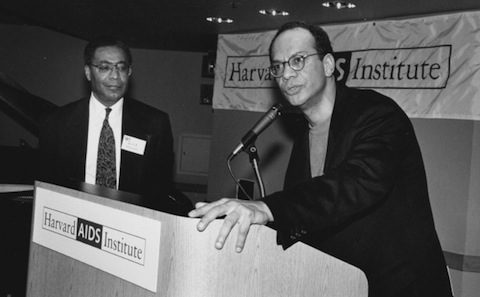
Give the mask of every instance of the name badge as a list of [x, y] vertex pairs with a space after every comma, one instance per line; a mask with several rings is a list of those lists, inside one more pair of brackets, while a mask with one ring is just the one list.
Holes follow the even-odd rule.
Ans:
[[121, 149], [124, 150], [141, 155], [143, 155], [145, 150], [146, 145], [146, 141], [138, 138], [127, 135], [124, 135], [123, 137]]

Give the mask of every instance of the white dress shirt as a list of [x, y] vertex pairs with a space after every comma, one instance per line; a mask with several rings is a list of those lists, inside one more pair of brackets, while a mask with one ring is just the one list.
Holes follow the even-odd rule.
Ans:
[[[96, 178], [97, 159], [99, 138], [106, 112], [106, 108], [92, 93], [90, 97], [89, 110], [88, 137], [85, 170], [85, 183], [95, 184]], [[121, 137], [122, 125], [123, 97], [115, 103], [115, 104], [109, 107], [112, 109], [109, 115], [109, 124], [112, 128], [115, 140], [116, 171], [117, 177], [117, 190], [118, 188], [120, 172]]]

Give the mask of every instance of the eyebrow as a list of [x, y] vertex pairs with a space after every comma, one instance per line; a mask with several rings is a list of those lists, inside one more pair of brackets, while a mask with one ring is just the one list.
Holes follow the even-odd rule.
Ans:
[[280, 60], [272, 59], [272, 63], [276, 62], [279, 63], [287, 62], [290, 59], [295, 56], [300, 56], [304, 54], [307, 54], [308, 52], [308, 50], [301, 50], [289, 56], [287, 60]]
[[100, 64], [109, 64], [114, 65], [123, 64], [127, 64], [128, 66], [128, 62], [124, 60], [119, 61], [115, 63], [110, 62], [110, 61], [105, 60], [101, 60], [97, 63]]

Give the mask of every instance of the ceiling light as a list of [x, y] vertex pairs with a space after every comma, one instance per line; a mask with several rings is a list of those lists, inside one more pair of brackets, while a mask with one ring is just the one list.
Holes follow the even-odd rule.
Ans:
[[207, 17], [206, 20], [210, 22], [219, 23], [219, 24], [222, 23], [233, 23], [233, 19], [228, 18], [216, 17]]
[[325, 1], [327, 2], [323, 2], [322, 4], [324, 7], [340, 9], [347, 8], [355, 8], [356, 6], [354, 3], [342, 1]]
[[287, 16], [290, 14], [286, 11], [284, 11], [273, 9], [270, 9], [266, 10], [259, 10], [259, 13], [264, 15], [277, 16]]

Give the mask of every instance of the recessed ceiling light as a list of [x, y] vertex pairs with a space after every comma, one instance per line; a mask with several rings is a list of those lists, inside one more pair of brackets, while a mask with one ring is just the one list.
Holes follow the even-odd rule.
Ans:
[[324, 7], [340, 9], [347, 8], [355, 8], [356, 6], [354, 3], [342, 1], [325, 1], [327, 2], [323, 2], [322, 4]]
[[222, 23], [232, 23], [234, 22], [233, 19], [220, 17], [207, 17], [206, 20], [210, 22], [219, 23], [219, 24]]
[[259, 13], [264, 15], [277, 16], [288, 16], [289, 14], [289, 12], [280, 10], [273, 9], [270, 9], [266, 10], [259, 10]]

